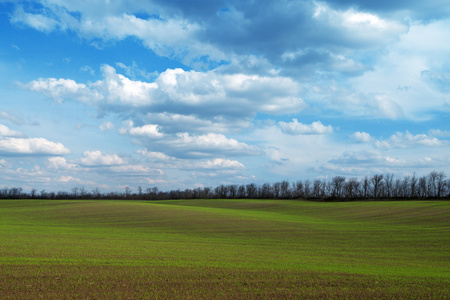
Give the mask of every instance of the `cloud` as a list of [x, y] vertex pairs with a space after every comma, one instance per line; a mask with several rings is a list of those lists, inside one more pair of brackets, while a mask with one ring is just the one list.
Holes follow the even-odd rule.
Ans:
[[160, 132], [159, 131], [158, 125], [148, 124], [144, 125], [140, 127], [133, 127], [133, 123], [132, 121], [128, 121], [126, 122], [126, 126], [118, 130], [122, 134], [128, 134], [132, 136], [144, 137], [151, 138], [160, 138], [164, 136], [164, 134]]
[[339, 174], [355, 176], [369, 176], [373, 174], [393, 173], [410, 175], [416, 172], [425, 173], [441, 167], [444, 164], [448, 163], [448, 157], [442, 157], [441, 152], [429, 153], [431, 155], [425, 155], [419, 152], [414, 153], [401, 151], [391, 151], [391, 153], [381, 152], [377, 150], [361, 150], [359, 151], [346, 151], [336, 158], [331, 159], [318, 167], [316, 170], [324, 172], [332, 172], [333, 175]]
[[174, 160], [177, 158], [171, 157], [161, 152], [149, 151], [146, 149], [141, 149], [137, 151], [137, 153], [151, 160], [156, 161], [169, 161]]
[[2, 124], [0, 124], [0, 138], [7, 137], [16, 137], [23, 136], [23, 134], [22, 133], [18, 131], [12, 130], [6, 126]]
[[436, 87], [436, 88], [444, 93], [449, 93], [450, 91], [450, 73], [448, 72], [442, 72], [427, 70], [421, 72], [421, 74], [425, 81], [429, 82], [432, 86]]
[[107, 171], [110, 171], [118, 173], [125, 175], [137, 175], [141, 176], [152, 175], [157, 175], [159, 176], [164, 174], [162, 170], [151, 168], [147, 166], [146, 166], [138, 164], [134, 165], [128, 165], [110, 166]]
[[431, 136], [433, 136], [448, 137], [446, 138], [450, 137], [450, 131], [437, 129], [432, 129], [428, 131]]
[[107, 166], [115, 166], [122, 165], [126, 164], [126, 161], [122, 158], [120, 157], [116, 154], [105, 154], [100, 151], [85, 151], [83, 154], [83, 158], [81, 158], [80, 163], [81, 165], [90, 167]]
[[75, 99], [82, 102], [89, 103], [96, 102], [104, 98], [102, 95], [96, 91], [91, 89], [85, 84], [77, 84], [74, 80], [68, 79], [64, 79], [48, 78], [46, 79], [40, 78], [23, 85], [26, 89], [42, 93], [48, 97], [60, 102], [66, 99]]
[[87, 65], [82, 67], [81, 66], [80, 71], [87, 72], [91, 75], [95, 75], [95, 70], [91, 67]]
[[[350, 137], [356, 141], [360, 143], [372, 143], [377, 148], [382, 148], [386, 149], [391, 148], [404, 148], [416, 146], [424, 146], [431, 147], [442, 146], [443, 142], [431, 135], [421, 134], [414, 135], [407, 131], [405, 133], [397, 132], [389, 137], [389, 139], [384, 140], [380, 139], [376, 139], [369, 134], [365, 132], [357, 132], [353, 133]], [[433, 131], [430, 133], [437, 133], [438, 136], [442, 131]]]
[[78, 168], [78, 165], [68, 162], [67, 161], [65, 158], [61, 157], [49, 157], [47, 161], [47, 166], [52, 169], [63, 170], [72, 170]]
[[59, 22], [54, 19], [43, 14], [34, 14], [25, 12], [23, 6], [18, 6], [15, 11], [11, 18], [11, 23], [22, 23], [27, 25], [39, 31], [46, 32], [50, 32], [56, 29], [60, 26]]
[[238, 131], [244, 128], [247, 128], [251, 126], [251, 120], [247, 119], [233, 118], [226, 118], [223, 116], [213, 116], [209, 117], [208, 115], [204, 116], [196, 114], [186, 114], [164, 112], [160, 113], [146, 113], [145, 119], [160, 125], [164, 130], [165, 133], [177, 133], [181, 131], [208, 133], [208, 132], [223, 133]]
[[17, 125], [22, 125], [28, 122], [25, 121], [21, 118], [13, 115], [5, 111], [0, 111], [0, 118], [8, 121], [13, 123]]
[[216, 158], [217, 159], [203, 161], [199, 162], [193, 163], [182, 168], [185, 169], [196, 169], [217, 170], [222, 170], [231, 169], [229, 170], [243, 169], [245, 168], [243, 164], [238, 161], [234, 160], [230, 160], [226, 159]]
[[416, 19], [424, 21], [428, 21], [443, 18], [447, 18], [450, 12], [450, 7], [447, 2], [440, 0], [435, 0], [423, 1], [419, 0], [407, 1], [397, 1], [393, 2], [389, 1], [353, 0], [342, 0], [340, 1], [330, 1], [329, 4], [337, 8], [356, 7], [363, 11], [367, 11], [382, 15], [389, 17], [393, 17], [401, 19], [402, 16], [410, 16], [410, 18]]
[[217, 155], [217, 154], [230, 156], [253, 155], [261, 155], [263, 152], [258, 147], [245, 144], [234, 139], [229, 139], [222, 134], [210, 133], [204, 135], [194, 136], [189, 135], [189, 133], [177, 133], [177, 139], [170, 143], [171, 147], [175, 149], [177, 155], [186, 155], [194, 157], [199, 157]]
[[102, 123], [99, 127], [101, 131], [105, 131], [114, 129], [115, 127], [113, 123], [109, 121]]
[[301, 123], [297, 119], [293, 119], [292, 122], [288, 123], [284, 122], [280, 122], [278, 123], [282, 131], [283, 132], [291, 135], [310, 134], [328, 134], [333, 132], [332, 126], [331, 125], [325, 126], [319, 121], [313, 123], [309, 125]]
[[350, 137], [356, 141], [362, 143], [367, 143], [372, 141], [373, 139], [371, 135], [365, 132], [361, 132], [359, 131], [354, 133], [350, 136]]
[[414, 146], [429, 146], [427, 147], [441, 146], [442, 142], [438, 139], [434, 137], [429, 136], [425, 134], [420, 134], [414, 135], [407, 131], [404, 133], [398, 132], [391, 136], [388, 140], [384, 141], [376, 141], [375, 144], [376, 147], [383, 148], [397, 147], [404, 148]]
[[[102, 69], [103, 79], [93, 83], [84, 84], [76, 82], [70, 79], [58, 79], [52, 78], [35, 80], [23, 85], [28, 89], [42, 93], [49, 97], [59, 101], [66, 99], [72, 99], [96, 105], [100, 111], [116, 111], [115, 106], [120, 106], [122, 110], [130, 110], [137, 114], [148, 112], [167, 122], [171, 119], [180, 122], [186, 120], [193, 130], [203, 130], [207, 127], [226, 128], [231, 126], [231, 130], [237, 127], [248, 126], [250, 120], [258, 113], [279, 114], [300, 112], [307, 107], [299, 95], [299, 85], [290, 78], [277, 76], [265, 76], [238, 74], [223, 74], [213, 71], [206, 72], [186, 71], [179, 69], [169, 69], [159, 75], [154, 82], [133, 81], [120, 74], [111, 66], [103, 65]], [[148, 131], [151, 127], [147, 127], [144, 131]]]
[[5, 138], [0, 140], [0, 153], [5, 155], [18, 156], [31, 156], [38, 155], [47, 156], [62, 155], [69, 154], [70, 150], [66, 148], [63, 144], [49, 141], [43, 138]]

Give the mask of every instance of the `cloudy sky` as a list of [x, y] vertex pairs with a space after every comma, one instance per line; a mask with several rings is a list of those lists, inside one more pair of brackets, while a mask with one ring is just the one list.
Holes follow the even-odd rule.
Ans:
[[102, 191], [123, 191], [124, 186], [158, 187], [162, 190], [181, 189], [224, 184], [259, 183], [301, 179], [328, 178], [338, 175], [357, 177], [374, 174], [421, 175], [434, 170], [450, 173], [450, 3], [446, 0], [373, 1], [369, 0], [314, 1], [262, 0], [256, 1], [214, 0], [160, 0], [138, 1], [80, 0], [0, 1], [0, 186], [69, 191], [72, 187], [98, 188]]

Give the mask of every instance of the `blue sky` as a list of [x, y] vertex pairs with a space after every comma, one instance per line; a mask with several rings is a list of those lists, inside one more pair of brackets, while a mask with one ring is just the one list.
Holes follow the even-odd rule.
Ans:
[[157, 187], [163, 190], [191, 188], [223, 184], [262, 183], [283, 180], [330, 178], [337, 175], [360, 178], [366, 175], [392, 173], [401, 176], [426, 174], [433, 170], [450, 172], [450, 4], [446, 1], [373, 1], [353, 0], [331, 1], [201, 1], [96, 1], [43, 0], [39, 1], [0, 1], [0, 187], [20, 187], [61, 191], [83, 186], [88, 190], [98, 188], [102, 191], [123, 191], [124, 187]]

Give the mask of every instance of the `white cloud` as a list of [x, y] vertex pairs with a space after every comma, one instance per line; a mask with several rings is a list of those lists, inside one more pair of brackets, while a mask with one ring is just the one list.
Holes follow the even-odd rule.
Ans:
[[115, 69], [108, 65], [103, 65], [101, 68], [104, 80], [100, 80], [92, 84], [92, 89], [103, 96], [109, 104], [120, 104], [128, 106], [137, 107], [151, 105], [154, 101], [152, 95], [153, 91], [157, 89], [159, 86], [155, 83], [150, 83], [139, 81], [134, 81], [120, 74], [117, 74]]
[[400, 34], [407, 32], [408, 28], [407, 26], [392, 20], [383, 19], [379, 16], [369, 13], [356, 11], [356, 10], [352, 8], [345, 11], [334, 10], [322, 2], [315, 2], [316, 8], [314, 15], [315, 19], [320, 21], [323, 25], [327, 24], [330, 28], [334, 28], [334, 34], [340, 37], [340, 39], [344, 40], [348, 43], [353, 43], [354, 45], [375, 46], [381, 45], [390, 42], [394, 41], [398, 38]]
[[12, 130], [6, 126], [2, 124], [0, 124], [0, 138], [5, 137], [16, 137], [23, 136], [23, 134], [22, 133], [18, 131]]
[[85, 151], [83, 154], [83, 158], [81, 158], [80, 163], [85, 166], [88, 166], [92, 167], [97, 166], [113, 166], [122, 165], [126, 164], [126, 161], [122, 158], [120, 157], [116, 154], [105, 154], [100, 151]]
[[62, 157], [51, 157], [49, 158], [48, 159], [47, 164], [49, 168], [55, 169], [72, 170], [78, 167], [77, 165], [69, 162], [64, 158]]
[[372, 141], [373, 139], [371, 135], [365, 132], [361, 132], [359, 131], [354, 133], [350, 136], [350, 137], [356, 141], [362, 143], [367, 143]]
[[210, 133], [204, 135], [194, 136], [189, 135], [189, 133], [178, 133], [176, 140], [170, 143], [171, 147], [176, 147], [178, 151], [188, 151], [191, 155], [198, 156], [211, 155], [211, 153], [219, 153], [229, 155], [259, 155], [263, 153], [258, 147], [252, 146], [242, 142], [240, 142], [235, 139], [229, 139], [222, 134]]
[[91, 75], [95, 75], [95, 70], [91, 67], [87, 65], [82, 67], [81, 66], [80, 71], [87, 72]]
[[59, 26], [59, 22], [42, 14], [34, 14], [26, 13], [20, 5], [15, 11], [11, 18], [11, 23], [23, 23], [40, 31], [47, 32], [53, 31]]
[[147, 166], [137, 164], [135, 165], [126, 165], [112, 166], [107, 169], [110, 171], [115, 172], [123, 174], [147, 175], [162, 175], [164, 174], [162, 170], [151, 168]]
[[147, 120], [159, 124], [163, 127], [165, 132], [176, 133], [182, 131], [191, 131], [207, 133], [208, 132], [223, 133], [241, 130], [243, 128], [247, 128], [251, 126], [251, 123], [249, 119], [242, 119], [238, 118], [234, 119], [229, 119], [222, 116], [213, 116], [213, 117], [197, 115], [188, 115], [177, 113], [162, 112], [164, 113], [148, 113], [145, 118]]
[[285, 122], [280, 122], [278, 123], [280, 127], [283, 132], [291, 135], [310, 134], [328, 134], [333, 132], [332, 126], [330, 125], [326, 126], [321, 123], [320, 121], [314, 122], [310, 125], [304, 124], [300, 122], [299, 123], [297, 119], [293, 119], [292, 122], [287, 123]]
[[160, 132], [159, 133], [159, 129], [158, 125], [150, 124], [144, 125], [140, 127], [133, 127], [133, 123], [132, 121], [128, 121], [124, 123], [126, 123], [126, 127], [119, 129], [120, 134], [128, 134], [132, 136], [144, 137], [153, 138], [159, 138], [163, 136], [164, 134]]
[[24, 120], [5, 111], [0, 111], [0, 118], [4, 119], [5, 120], [9, 121], [17, 125], [21, 125], [27, 122], [24, 121]]
[[62, 176], [57, 180], [64, 183], [73, 182], [79, 182], [77, 183], [81, 182], [81, 180], [77, 178], [71, 177], [73, 176], [64, 175]]
[[69, 154], [70, 150], [66, 148], [63, 144], [49, 141], [43, 138], [7, 138], [0, 140], [0, 153], [8, 155], [13, 155], [24, 156], [31, 155], [62, 155]]
[[431, 129], [433, 130], [429, 130], [429, 134], [432, 136], [449, 137], [450, 137], [450, 131], [437, 129]]
[[0, 159], [0, 168], [4, 168], [8, 166], [9, 166], [9, 165], [5, 159]]
[[141, 149], [136, 152], [139, 154], [140, 154], [145, 157], [151, 159], [149, 160], [162, 161], [168, 161], [175, 160], [175, 158], [173, 157], [171, 157], [161, 152], [149, 151], [146, 149]]
[[426, 146], [431, 147], [438, 146], [442, 146], [443, 142], [436, 138], [436, 137], [424, 134], [420, 134], [414, 135], [407, 131], [405, 133], [397, 132], [385, 140], [380, 139], [376, 139], [369, 134], [365, 132], [358, 132], [353, 133], [350, 137], [356, 141], [360, 143], [372, 143], [377, 148], [382, 148], [386, 149], [393, 148], [404, 148], [416, 146]]
[[209, 160], [204, 161], [192, 164], [191, 168], [198, 169], [211, 169], [215, 170], [232, 169], [243, 169], [245, 168], [243, 164], [238, 161], [218, 158], [217, 159]]
[[113, 123], [109, 121], [102, 123], [99, 127], [101, 131], [105, 131], [114, 129], [115, 127]]
[[384, 141], [376, 141], [375, 144], [376, 147], [383, 148], [397, 147], [404, 148], [418, 145], [431, 147], [436, 146], [441, 146], [442, 142], [436, 138], [429, 136], [425, 134], [420, 134], [414, 135], [407, 131], [404, 133], [398, 132], [391, 136], [388, 140]]
[[49, 78], [45, 79], [41, 78], [40, 79], [32, 81], [24, 85], [24, 87], [30, 90], [35, 91], [42, 93], [48, 97], [54, 99], [59, 102], [63, 101], [65, 99], [75, 99], [82, 102], [89, 103], [100, 101], [104, 97], [96, 91], [91, 89], [86, 85], [77, 83], [73, 80], [69, 79], [63, 79]]
[[103, 80], [89, 84], [77, 83], [70, 79], [58, 79], [52, 78], [35, 80], [25, 85], [26, 88], [43, 93], [49, 97], [58, 100], [70, 98], [85, 102], [103, 102], [107, 104], [119, 104], [131, 107], [137, 107], [163, 104], [165, 109], [171, 109], [176, 111], [187, 110], [191, 112], [207, 113], [219, 115], [228, 114], [235, 114], [252, 115], [258, 112], [281, 114], [299, 112], [307, 106], [299, 96], [299, 85], [291, 79], [286, 77], [268, 77], [253, 75], [235, 74], [231, 75], [221, 74], [214, 71], [204, 72], [191, 71], [187, 72], [181, 69], [169, 69], [159, 75], [155, 82], [134, 81], [116, 72], [114, 68], [108, 65], [102, 65]]

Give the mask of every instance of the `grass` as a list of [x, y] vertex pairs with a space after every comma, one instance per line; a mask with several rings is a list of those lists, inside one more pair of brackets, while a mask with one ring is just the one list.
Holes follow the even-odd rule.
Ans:
[[0, 292], [2, 299], [34, 298], [61, 299], [223, 298], [236, 299], [256, 298], [351, 299], [385, 298], [396, 299], [448, 299], [450, 278], [450, 201], [403, 201], [326, 203], [302, 201], [220, 200], [199, 200], [148, 202], [128, 201], [84, 201], [2, 200], [0, 204]]

